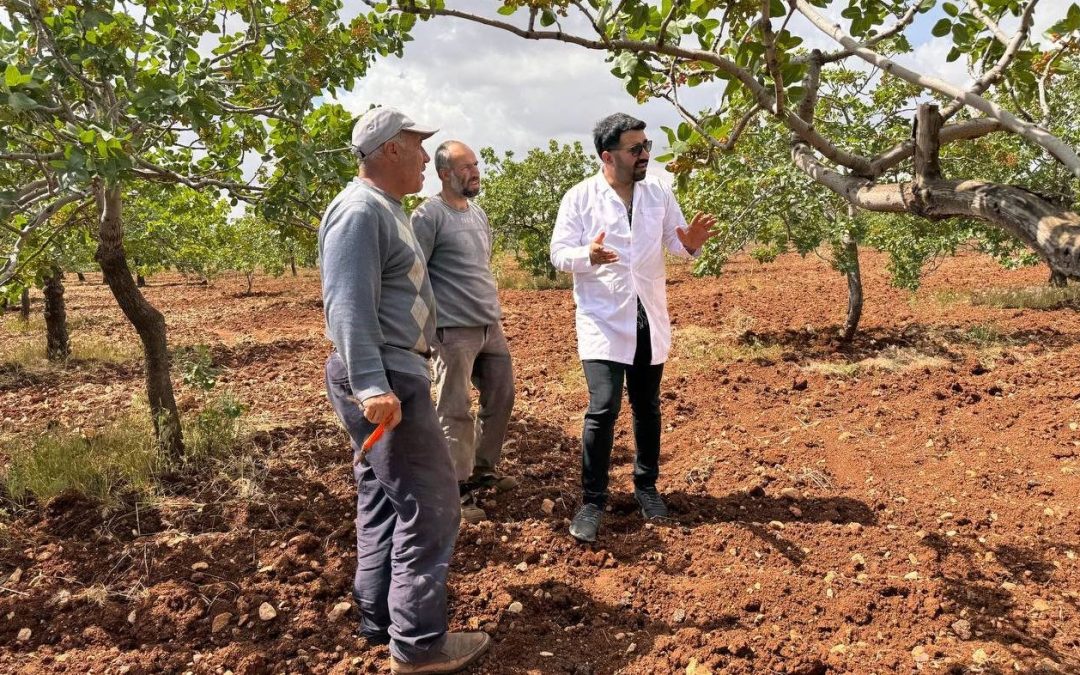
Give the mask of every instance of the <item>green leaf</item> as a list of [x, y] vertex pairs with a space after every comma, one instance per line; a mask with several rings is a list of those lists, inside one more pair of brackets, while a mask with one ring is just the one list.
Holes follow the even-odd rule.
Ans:
[[517, 8], [512, 5], [504, 5], [498, 8], [497, 13], [501, 15], [508, 16], [514, 14]]
[[37, 102], [28, 96], [20, 92], [14, 92], [8, 95], [8, 105], [18, 112], [22, 112], [32, 110], [40, 106]]
[[931, 34], [935, 37], [942, 37], [950, 33], [952, 26], [952, 22], [947, 18], [942, 18], [935, 24], [931, 30]]
[[943, 11], [951, 17], [956, 17], [959, 11], [957, 7], [953, 4], [949, 2], [946, 2], [942, 4]]
[[5, 84], [9, 89], [18, 86], [22, 79], [22, 75], [18, 67], [13, 64], [8, 64], [5, 70], [4, 76]]

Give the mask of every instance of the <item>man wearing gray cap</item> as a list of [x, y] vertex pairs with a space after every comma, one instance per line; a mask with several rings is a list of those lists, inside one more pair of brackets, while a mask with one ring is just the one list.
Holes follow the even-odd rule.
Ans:
[[[351, 438], [357, 491], [357, 568], [353, 590], [361, 615], [360, 633], [373, 643], [390, 643], [392, 673], [450, 673], [469, 665], [483, 654], [491, 641], [487, 633], [448, 633], [446, 579], [459, 525], [460, 507], [450, 453], [431, 402], [428, 360], [435, 330], [434, 299], [422, 252], [400, 203], [403, 196], [422, 189], [424, 169], [429, 157], [420, 144], [436, 131], [417, 126], [412, 120], [392, 108], [375, 108], [361, 117], [352, 131], [352, 150], [359, 162], [358, 175], [329, 203], [318, 233], [327, 334], [335, 347], [325, 367], [329, 399]], [[361, 445], [380, 428], [384, 432], [365, 455]]]

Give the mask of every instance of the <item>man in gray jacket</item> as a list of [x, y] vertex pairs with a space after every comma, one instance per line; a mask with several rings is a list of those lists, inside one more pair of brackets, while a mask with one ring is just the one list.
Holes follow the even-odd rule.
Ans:
[[[357, 568], [353, 590], [361, 616], [360, 633], [373, 643], [390, 643], [392, 673], [451, 673], [463, 668], [481, 656], [491, 642], [487, 633], [448, 633], [446, 579], [459, 525], [459, 500], [452, 481], [453, 465], [430, 398], [428, 358], [435, 331], [435, 302], [421, 250], [400, 202], [403, 196], [421, 190], [428, 156], [420, 144], [435, 131], [419, 128], [404, 114], [389, 108], [376, 108], [363, 115], [352, 131], [352, 149], [359, 161], [359, 173], [329, 204], [318, 233], [327, 334], [336, 348], [326, 364], [326, 383], [332, 406], [351, 437], [357, 493]], [[385, 432], [365, 456], [361, 446], [381, 425]]]
[[[486, 213], [470, 199], [480, 192], [480, 174], [475, 153], [460, 141], [447, 141], [437, 148], [434, 165], [442, 183], [442, 191], [424, 202], [413, 214], [412, 223], [417, 239], [427, 258], [428, 269], [438, 308], [436, 337], [433, 346], [437, 414], [451, 449], [461, 500], [462, 519], [473, 523], [486, 519], [486, 513], [477, 505], [474, 489], [493, 486], [498, 492], [514, 488], [518, 482], [512, 476], [501, 476], [496, 470], [514, 401], [514, 389], [511, 356], [500, 324], [501, 312], [496, 285], [490, 267], [492, 236]], [[471, 412], [470, 382], [480, 394], [475, 420]]]

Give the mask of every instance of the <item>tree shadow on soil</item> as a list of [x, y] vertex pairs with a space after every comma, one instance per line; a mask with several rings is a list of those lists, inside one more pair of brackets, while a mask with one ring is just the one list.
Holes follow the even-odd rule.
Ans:
[[241, 369], [257, 363], [263, 363], [292, 358], [297, 354], [317, 350], [317, 346], [325, 342], [314, 338], [289, 338], [287, 339], [278, 339], [268, 343], [260, 342], [241, 342], [232, 346], [219, 343], [209, 345], [213, 366], [235, 369]]
[[797, 362], [842, 357], [851, 363], [877, 357], [900, 349], [916, 351], [923, 356], [939, 358], [953, 362], [963, 361], [964, 357], [955, 347], [962, 346], [975, 348], [992, 346], [1005, 347], [1018, 347], [1034, 343], [1048, 349], [1059, 350], [1080, 344], [1080, 333], [1068, 333], [1050, 329], [1019, 330], [1010, 332], [1000, 332], [989, 329], [982, 331], [955, 327], [940, 329], [917, 324], [910, 324], [903, 327], [872, 328], [859, 331], [849, 343], [839, 339], [840, 325], [833, 325], [812, 331], [792, 329], [762, 332], [748, 331], [739, 336], [738, 341], [743, 346], [760, 348], [777, 347], [782, 350], [779, 360]]
[[[921, 543], [933, 551], [939, 564], [951, 556], [961, 556], [966, 570], [963, 575], [942, 575], [945, 596], [959, 607], [955, 614], [962, 614], [971, 624], [970, 629], [974, 638], [995, 641], [1007, 649], [1019, 645], [1055, 662], [1062, 672], [1080, 672], [1080, 659], [1057, 651], [1050, 641], [1059, 629], [1050, 616], [1032, 616], [1032, 612], [1019, 607], [1012, 590], [1002, 586], [996, 575], [984, 574], [986, 548], [967, 541], [950, 538], [934, 533], [922, 538]], [[1050, 582], [1056, 569], [1052, 561], [1044, 557], [1044, 552], [1036, 548], [1004, 545], [992, 549], [993, 560], [1000, 565], [1008, 578], [1045, 585]], [[1075, 549], [1075, 545], [1055, 546], [1047, 544], [1048, 548]]]
[[[557, 580], [547, 580], [537, 584], [508, 586], [505, 591], [522, 604], [522, 612], [515, 614], [503, 609], [491, 612], [490, 603], [476, 597], [455, 598], [454, 613], [478, 618], [494, 638], [491, 650], [481, 665], [513, 664], [513, 671], [588, 674], [632, 669], [641, 654], [657, 655], [670, 653], [670, 672], [682, 671], [690, 654], [694, 654], [703, 666], [720, 669], [737, 659], [753, 658], [754, 651], [750, 643], [738, 637], [726, 640], [722, 634], [735, 629], [751, 630], [754, 625], [736, 611], [714, 612], [713, 608], [698, 608], [677, 617], [652, 617], [641, 601], [628, 596], [617, 604], [602, 602], [579, 588]], [[791, 659], [785, 672], [811, 675], [827, 672], [825, 663], [809, 655]]]

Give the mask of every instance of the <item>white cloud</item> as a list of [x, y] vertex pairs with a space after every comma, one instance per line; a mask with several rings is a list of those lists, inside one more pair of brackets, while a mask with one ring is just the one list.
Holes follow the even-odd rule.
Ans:
[[[667, 139], [658, 127], [676, 125], [682, 120], [668, 103], [653, 101], [640, 106], [625, 90], [621, 81], [612, 75], [604, 53], [562, 43], [527, 41], [494, 29], [452, 19], [438, 19], [416, 25], [413, 42], [407, 44], [403, 57], [378, 60], [351, 92], [337, 98], [351, 112], [360, 113], [372, 104], [390, 105], [400, 109], [420, 123], [438, 126], [441, 131], [427, 143], [429, 150], [451, 137], [477, 148], [491, 146], [499, 153], [509, 149], [520, 155], [553, 139], [561, 143], [578, 141], [592, 154], [591, 128], [597, 120], [614, 112], [625, 112], [648, 122], [647, 131], [662, 153]], [[717, 92], [706, 87], [686, 92], [685, 104], [692, 109], [702, 109], [714, 101]], [[430, 165], [424, 193], [436, 192], [439, 184]], [[650, 171], [667, 176], [660, 166], [654, 163]]]

